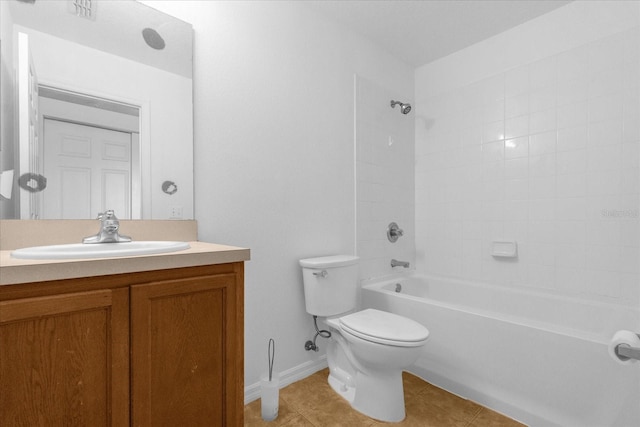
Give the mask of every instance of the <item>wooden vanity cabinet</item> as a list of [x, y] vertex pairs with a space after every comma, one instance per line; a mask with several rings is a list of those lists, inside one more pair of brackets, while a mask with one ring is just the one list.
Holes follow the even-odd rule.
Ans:
[[48, 282], [0, 286], [0, 426], [10, 426], [239, 426], [243, 425], [243, 262]]
[[129, 408], [128, 388], [129, 374], [128, 354], [129, 348], [129, 318], [128, 289], [122, 288], [14, 299], [0, 302], [0, 426], [42, 426], [83, 425], [88, 426], [127, 425]]

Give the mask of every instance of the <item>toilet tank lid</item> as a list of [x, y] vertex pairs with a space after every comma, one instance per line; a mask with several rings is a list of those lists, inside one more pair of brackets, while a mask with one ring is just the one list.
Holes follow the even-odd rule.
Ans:
[[303, 259], [299, 260], [300, 266], [308, 268], [326, 268], [339, 267], [353, 265], [357, 263], [359, 258], [355, 256], [349, 255], [335, 255], [331, 256], [326, 256], [313, 258]]

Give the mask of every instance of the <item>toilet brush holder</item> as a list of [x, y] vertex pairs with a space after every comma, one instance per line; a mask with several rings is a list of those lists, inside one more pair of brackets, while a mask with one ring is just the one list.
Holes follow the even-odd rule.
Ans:
[[261, 403], [261, 415], [263, 420], [268, 421], [272, 421], [276, 419], [278, 415], [279, 405], [279, 374], [275, 373], [272, 373], [270, 381], [268, 372], [267, 373], [261, 376], [260, 381]]
[[260, 377], [261, 397], [261, 415], [264, 421], [272, 421], [277, 418], [279, 406], [279, 375], [273, 372], [273, 368], [275, 357], [275, 342], [273, 338], [270, 338], [268, 345], [268, 372]]

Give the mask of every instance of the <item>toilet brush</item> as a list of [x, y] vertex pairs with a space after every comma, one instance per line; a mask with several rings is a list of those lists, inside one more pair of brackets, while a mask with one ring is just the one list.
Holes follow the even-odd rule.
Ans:
[[275, 341], [271, 338], [268, 345], [268, 373], [261, 376], [261, 414], [264, 421], [271, 421], [277, 418], [279, 406], [279, 376], [277, 373], [273, 374], [273, 367], [275, 356]]

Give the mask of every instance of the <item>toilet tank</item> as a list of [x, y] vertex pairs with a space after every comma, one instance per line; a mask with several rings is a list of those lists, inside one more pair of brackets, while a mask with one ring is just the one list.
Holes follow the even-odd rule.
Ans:
[[355, 308], [357, 300], [358, 272], [358, 257], [347, 255], [336, 255], [315, 258], [303, 259], [299, 261], [303, 272], [304, 289], [306, 310], [309, 314], [320, 316], [331, 316], [347, 312]]

